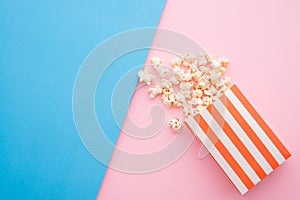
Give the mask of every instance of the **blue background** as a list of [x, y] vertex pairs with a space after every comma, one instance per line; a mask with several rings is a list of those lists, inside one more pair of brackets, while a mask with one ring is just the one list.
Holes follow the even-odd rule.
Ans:
[[[88, 1], [68, 0], [62, 1], [2, 0], [0, 7], [0, 199], [95, 199], [106, 168], [91, 156], [82, 145], [76, 131], [72, 114], [72, 90], [77, 71], [84, 59], [95, 46], [105, 39], [121, 31], [138, 27], [156, 26], [164, 5], [165, 0], [154, 0], [142, 1], [138, 0], [124, 1]], [[142, 64], [147, 53], [141, 53], [134, 56], [137, 64]], [[110, 136], [111, 140], [115, 142], [119, 132], [113, 132]]]

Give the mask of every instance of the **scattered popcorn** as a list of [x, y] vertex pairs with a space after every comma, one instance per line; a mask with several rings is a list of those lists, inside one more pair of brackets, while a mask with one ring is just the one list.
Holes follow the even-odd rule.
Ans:
[[149, 67], [145, 67], [145, 69], [138, 72], [139, 81], [141, 82], [145, 82], [148, 85], [152, 84], [150, 83], [154, 80], [154, 76], [155, 75], [151, 74], [151, 69]]
[[161, 64], [162, 64], [162, 60], [160, 58], [156, 57], [152, 57], [151, 59], [151, 63], [153, 66], [157, 66]]
[[171, 60], [172, 65], [175, 66], [180, 66], [182, 62], [182, 59], [178, 58], [180, 57], [175, 57], [177, 58]]
[[209, 89], [209, 90], [212, 95], [212, 96], [216, 96], [217, 91], [215, 87], [213, 86], [212, 85]]
[[221, 64], [223, 67], [227, 67], [229, 64], [229, 60], [226, 58], [220, 58], [219, 60]]
[[170, 70], [169, 68], [159, 65], [158, 64], [155, 68], [157, 73], [158, 73], [158, 74], [160, 78], [164, 78], [169, 74]]
[[203, 104], [202, 103], [202, 99], [194, 97], [189, 101], [188, 102], [189, 104], [195, 106]]
[[149, 88], [148, 87], [148, 91], [150, 94], [150, 98], [155, 98], [158, 94], [162, 94], [162, 90], [163, 91], [160, 85], [155, 85], [155, 87]]
[[211, 94], [210, 90], [206, 90], [208, 89], [204, 90], [203, 89], [203, 93], [207, 96], [212, 96], [212, 92]]
[[180, 92], [186, 99], [190, 99], [191, 94], [191, 90], [181, 90]]
[[[169, 106], [181, 107], [186, 117], [193, 116], [200, 113], [200, 111], [210, 105], [228, 89], [230, 79], [223, 76], [225, 71], [229, 64], [229, 60], [225, 58], [216, 58], [206, 54], [201, 54], [197, 56], [194, 56], [190, 54], [186, 54], [185, 56], [178, 56], [171, 60], [171, 67], [162, 66], [162, 60], [157, 57], [151, 57], [151, 65], [158, 76], [155, 76], [151, 73], [151, 69], [148, 67], [138, 73], [139, 81], [147, 83], [147, 85], [151, 85], [155, 77], [160, 79], [160, 83], [148, 88], [150, 98], [154, 98], [160, 94], [163, 103]], [[176, 118], [169, 121], [169, 124], [175, 132], [179, 132], [181, 125], [180, 119]]]
[[186, 90], [190, 90], [190, 89], [192, 85], [190, 82], [181, 82], [180, 85], [180, 89], [185, 91]]
[[182, 124], [178, 118], [177, 117], [171, 120], [169, 120], [168, 124], [174, 131], [178, 133], [180, 130], [182, 126]]
[[163, 100], [165, 104], [171, 106], [176, 106], [177, 104], [177, 99], [175, 94], [173, 93], [171, 94], [166, 96], [165, 95]]
[[221, 62], [218, 60], [214, 60], [211, 62], [211, 66], [214, 68], [222, 67], [221, 66]]
[[171, 88], [163, 88], [163, 95], [166, 95], [167, 96], [173, 93], [173, 89]]
[[192, 96], [194, 98], [199, 98], [200, 99], [203, 95], [203, 91], [198, 89], [194, 90], [193, 89]]
[[180, 84], [179, 83], [179, 82], [173, 75], [170, 79], [170, 82], [174, 85]]
[[195, 57], [193, 55], [187, 54], [184, 56], [183, 63], [187, 63], [185, 65], [183, 64], [185, 66], [190, 66], [190, 64], [191, 64], [195, 61]]
[[190, 70], [189, 70], [185, 73], [181, 74], [180, 78], [182, 82], [183, 81], [190, 81], [192, 78], [192, 73], [191, 75]]
[[210, 70], [211, 69], [205, 66], [200, 66], [199, 69], [203, 74], [209, 73]]
[[172, 83], [169, 81], [165, 79], [161, 79], [161, 85], [165, 88], [171, 88], [172, 87]]
[[181, 106], [184, 102], [185, 104], [185, 97], [181, 92], [177, 92], [176, 95], [177, 102], [177, 106]]
[[207, 60], [204, 55], [200, 55], [197, 62], [198, 64], [198, 66], [202, 66], [206, 65], [208, 61]]
[[203, 106], [207, 106], [213, 103], [212, 100], [212, 98], [208, 96], [207, 96], [203, 97], [202, 101], [203, 99], [202, 104]]

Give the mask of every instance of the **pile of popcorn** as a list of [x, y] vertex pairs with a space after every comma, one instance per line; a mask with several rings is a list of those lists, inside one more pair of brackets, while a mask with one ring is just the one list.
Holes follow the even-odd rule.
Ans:
[[[138, 72], [139, 81], [144, 82], [149, 86], [148, 90], [150, 98], [154, 98], [160, 95], [162, 102], [168, 106], [177, 107], [181, 107], [186, 117], [197, 115], [200, 111], [210, 105], [228, 89], [229, 82], [229, 78], [223, 75], [229, 63], [229, 60], [225, 58], [216, 58], [206, 54], [201, 54], [197, 56], [187, 54], [184, 56], [178, 56], [174, 59], [171, 60], [171, 67], [165, 66], [160, 58], [156, 57], [151, 57], [151, 65]], [[178, 118], [176, 118], [169, 121], [169, 126], [176, 132], [180, 131], [182, 124]]]

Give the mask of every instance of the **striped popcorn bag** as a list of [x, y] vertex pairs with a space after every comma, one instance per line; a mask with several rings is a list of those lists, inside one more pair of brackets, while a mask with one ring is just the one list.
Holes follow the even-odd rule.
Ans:
[[224, 95], [217, 99], [214, 103], [203, 110], [196, 116], [187, 118], [185, 122], [195, 136], [209, 151], [211, 155], [229, 179], [242, 195], [244, 194], [292, 155], [289, 152], [272, 131], [241, 92], [235, 84], [231, 88], [226, 91]]

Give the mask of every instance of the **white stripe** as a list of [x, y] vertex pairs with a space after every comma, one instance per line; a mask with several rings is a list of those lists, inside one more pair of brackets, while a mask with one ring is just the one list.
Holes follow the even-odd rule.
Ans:
[[285, 159], [280, 152], [266, 134], [257, 123], [255, 120], [234, 94], [231, 90], [228, 90], [225, 94], [239, 112], [247, 122], [260, 139], [276, 160], [279, 164], [283, 163], [285, 160]]
[[200, 113], [206, 122], [210, 127], [218, 138], [233, 157], [252, 182], [253, 182], [255, 186], [260, 180], [260, 179], [256, 173], [243, 156], [240, 152], [228, 137], [221, 127], [220, 127], [216, 121], [207, 110], [208, 109], [205, 109]]
[[241, 194], [245, 194], [248, 190], [247, 188], [240, 179], [220, 153], [214, 145], [209, 139], [192, 117], [190, 117], [185, 120], [194, 133], [201, 141], [205, 146], [208, 149], [210, 149], [210, 153], [225, 173], [240, 192]]
[[226, 108], [223, 104], [219, 99], [217, 99], [214, 104], [215, 108], [217, 109], [224, 119], [228, 124], [231, 128], [236, 134], [246, 147], [251, 154], [259, 164], [265, 172], [267, 174], [271, 173], [273, 170], [271, 166], [270, 165], [251, 140], [231, 114]]

